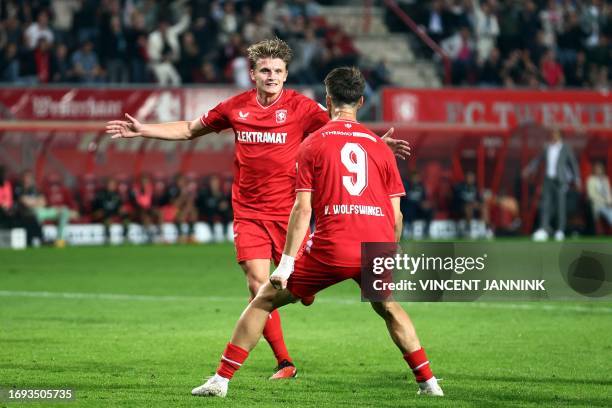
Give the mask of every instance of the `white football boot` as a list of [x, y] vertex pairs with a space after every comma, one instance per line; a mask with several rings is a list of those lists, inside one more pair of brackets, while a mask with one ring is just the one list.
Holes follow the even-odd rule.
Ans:
[[548, 232], [544, 229], [540, 228], [533, 234], [533, 241], [538, 242], [543, 242], [548, 240], [549, 236]]
[[216, 374], [211, 377], [202, 385], [193, 389], [190, 393], [194, 396], [215, 396], [223, 398], [227, 396], [228, 386], [229, 380], [220, 376]]
[[436, 377], [432, 377], [432, 378], [424, 382], [418, 382], [419, 388], [417, 392], [418, 395], [443, 396], [444, 396], [443, 391], [439, 385]]

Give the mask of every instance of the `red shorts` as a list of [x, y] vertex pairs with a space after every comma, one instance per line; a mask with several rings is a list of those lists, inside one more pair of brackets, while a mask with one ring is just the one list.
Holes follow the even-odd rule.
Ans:
[[[286, 222], [265, 220], [249, 219], [236, 219], [233, 226], [234, 232], [234, 243], [236, 250], [238, 262], [256, 259], [272, 259], [277, 265], [282, 255], [285, 243], [288, 223]], [[308, 232], [301, 247], [306, 243], [309, 234]], [[297, 253], [300, 257], [302, 249]]]
[[347, 279], [354, 279], [360, 286], [361, 278], [361, 266], [349, 267], [333, 266], [322, 263], [313, 258], [309, 253], [305, 253], [302, 257], [296, 260], [294, 266], [294, 271], [290, 276], [287, 282], [287, 288], [296, 298], [305, 298], [313, 296], [318, 292], [324, 289]]

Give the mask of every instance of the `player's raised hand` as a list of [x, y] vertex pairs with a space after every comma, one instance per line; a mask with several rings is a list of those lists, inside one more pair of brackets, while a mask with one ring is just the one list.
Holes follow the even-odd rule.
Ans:
[[396, 156], [404, 160], [408, 158], [411, 154], [411, 150], [410, 143], [407, 141], [399, 139], [390, 138], [394, 131], [394, 128], [392, 127], [382, 136], [382, 140], [388, 145]]
[[142, 136], [142, 131], [143, 125], [136, 119], [126, 113], [125, 116], [127, 120], [115, 120], [107, 122], [106, 129], [106, 133], [111, 135], [111, 138], [130, 138]]

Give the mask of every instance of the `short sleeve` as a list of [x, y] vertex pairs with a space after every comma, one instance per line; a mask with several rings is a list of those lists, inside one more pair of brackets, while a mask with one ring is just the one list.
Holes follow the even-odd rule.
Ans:
[[229, 119], [228, 111], [226, 102], [221, 102], [215, 107], [200, 117], [200, 121], [203, 126], [210, 128], [216, 132], [218, 132], [231, 127]]
[[311, 192], [315, 190], [314, 181], [314, 160], [313, 147], [311, 142], [308, 140], [301, 144], [298, 152], [296, 166], [297, 173], [296, 182], [296, 192], [305, 192], [309, 191]]
[[388, 150], [387, 161], [387, 165], [388, 169], [387, 174], [386, 186], [389, 197], [400, 197], [405, 195], [405, 191], [404, 187], [397, 165], [395, 158], [393, 154], [389, 148]]
[[329, 122], [330, 118], [327, 109], [320, 104], [307, 98], [303, 98], [309, 102], [303, 104], [304, 110], [302, 114], [304, 127], [304, 134], [307, 135], [314, 132], [322, 127]]

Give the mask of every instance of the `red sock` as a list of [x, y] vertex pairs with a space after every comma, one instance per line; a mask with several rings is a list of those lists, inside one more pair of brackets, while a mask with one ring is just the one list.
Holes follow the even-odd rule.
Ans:
[[403, 357], [408, 364], [412, 370], [417, 382], [423, 382], [428, 380], [432, 378], [433, 374], [430, 368], [430, 365], [428, 360], [424, 349], [420, 347], [420, 349], [413, 352], [404, 354]]
[[274, 310], [269, 316], [269, 317], [264, 328], [263, 335], [272, 349], [279, 364], [284, 360], [292, 362], [285, 344], [281, 325], [280, 316], [277, 310]]
[[228, 379], [228, 380], [232, 378], [234, 374], [241, 366], [249, 355], [248, 351], [241, 348], [230, 343], [228, 343], [221, 357], [220, 365], [217, 369], [216, 373], [220, 376]]

